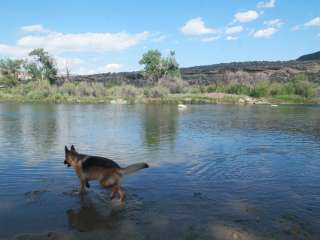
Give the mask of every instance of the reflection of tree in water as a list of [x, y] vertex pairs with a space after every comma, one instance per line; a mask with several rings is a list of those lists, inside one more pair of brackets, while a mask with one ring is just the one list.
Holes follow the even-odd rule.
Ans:
[[147, 144], [152, 145], [159, 145], [162, 138], [168, 139], [171, 143], [175, 140], [177, 129], [177, 121], [178, 111], [176, 105], [159, 105], [145, 104], [144, 123], [144, 130], [145, 140]]
[[58, 121], [59, 120], [57, 115], [56, 106], [47, 104], [28, 104], [24, 105], [18, 104], [3, 104], [1, 107], [1, 115], [3, 115], [0, 120], [0, 138], [5, 140], [9, 144], [8, 148], [12, 147], [19, 146], [19, 150], [22, 154], [25, 161], [30, 163], [33, 162], [38, 162], [47, 158], [46, 155], [52, 148], [56, 144]]
[[6, 139], [6, 142], [14, 145], [15, 144], [21, 145], [22, 129], [22, 123], [23, 119], [18, 115], [23, 107], [22, 108], [20, 104], [1, 104], [1, 110], [0, 108], [1, 113], [0, 122], [0, 137]]
[[46, 151], [51, 148], [49, 147], [56, 142], [57, 126], [57, 114], [55, 105], [47, 104], [49, 105], [36, 105], [31, 108], [30, 116], [26, 116], [29, 122], [25, 124], [29, 125], [28, 132], [26, 134], [31, 137], [37, 147], [41, 148], [37, 150]]

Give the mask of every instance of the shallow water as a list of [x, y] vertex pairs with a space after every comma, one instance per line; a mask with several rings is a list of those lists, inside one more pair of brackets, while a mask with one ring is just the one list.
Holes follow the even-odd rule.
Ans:
[[[116, 239], [320, 239], [320, 106], [280, 106], [276, 108], [264, 106], [193, 105], [180, 112], [175, 105], [59, 105], [37, 104], [0, 104], [0, 239], [16, 238], [25, 239], [103, 239], [107, 236]], [[110, 192], [93, 183], [85, 196], [78, 196], [79, 183], [74, 171], [64, 165], [64, 145], [74, 144], [78, 151], [89, 154], [100, 155], [114, 159], [122, 166], [141, 161], [147, 162], [152, 167], [122, 179], [127, 194], [126, 205], [108, 199]]]

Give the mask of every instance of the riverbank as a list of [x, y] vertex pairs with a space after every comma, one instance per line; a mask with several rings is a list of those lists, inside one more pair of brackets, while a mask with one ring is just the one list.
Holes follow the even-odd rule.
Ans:
[[221, 93], [215, 93], [213, 94], [169, 94], [168, 96], [162, 97], [150, 98], [141, 96], [136, 98], [123, 98], [115, 96], [101, 97], [85, 96], [81, 97], [75, 96], [48, 96], [35, 98], [26, 96], [4, 94], [0, 95], [0, 102], [32, 103], [87, 103], [100, 104], [104, 103], [109, 104], [143, 104], [152, 103], [175, 104], [236, 104], [240, 105], [255, 104], [320, 104], [320, 99], [315, 98], [311, 99], [304, 98], [296, 95], [288, 95], [278, 96], [271, 98], [254, 98], [244, 95], [237, 95]]
[[211, 87], [199, 86], [175, 86], [175, 88], [181, 88], [173, 92], [171, 88], [160, 85], [140, 88], [131, 85], [111, 86], [107, 86], [97, 83], [66, 83], [60, 86], [55, 85], [51, 85], [47, 81], [42, 82], [31, 82], [26, 84], [22, 84], [9, 88], [0, 88], [0, 102], [34, 102], [57, 103], [100, 103], [123, 104], [146, 103], [161, 103], [184, 104], [274, 104], [283, 104], [288, 103], [301, 104], [320, 103], [320, 98], [305, 97], [300, 95], [292, 94], [267, 95], [263, 97], [252, 97], [245, 94], [232, 94], [224, 92], [215, 92], [209, 91]]

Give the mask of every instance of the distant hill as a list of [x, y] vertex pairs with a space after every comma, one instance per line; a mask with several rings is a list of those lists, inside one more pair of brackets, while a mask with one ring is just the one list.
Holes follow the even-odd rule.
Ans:
[[320, 51], [317, 52], [305, 55], [302, 56], [297, 59], [299, 61], [303, 61], [316, 60], [320, 60]]
[[[320, 51], [312, 54], [302, 56], [296, 60], [286, 61], [263, 61], [241, 62], [224, 63], [218, 64], [199, 66], [181, 68], [182, 79], [192, 85], [197, 84], [201, 85], [216, 84], [222, 83], [226, 84], [232, 81], [235, 82], [252, 84], [256, 82], [267, 80], [268, 81], [284, 82], [289, 81], [297, 75], [303, 74], [309, 81], [319, 83], [320, 85]], [[141, 72], [135, 71], [137, 72], [105, 73], [90, 75], [79, 75], [71, 77], [71, 81], [102, 82], [106, 84], [129, 84], [137, 86], [142, 86], [147, 83]]]

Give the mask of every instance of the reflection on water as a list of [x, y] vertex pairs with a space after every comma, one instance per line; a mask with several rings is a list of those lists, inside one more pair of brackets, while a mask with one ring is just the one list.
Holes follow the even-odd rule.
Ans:
[[86, 232], [96, 230], [102, 230], [111, 229], [115, 227], [120, 221], [122, 216], [121, 211], [124, 211], [124, 206], [119, 205], [117, 206], [110, 205], [106, 208], [107, 203], [104, 205], [100, 206], [101, 202], [93, 202], [89, 195], [83, 195], [79, 197], [80, 199], [80, 205], [79, 209], [67, 209], [66, 213], [68, 220], [69, 226], [76, 229], [81, 232]]
[[[320, 190], [319, 186], [320, 178], [320, 110], [319, 106], [281, 106], [277, 108], [266, 106], [232, 106], [212, 105], [188, 106], [187, 111], [179, 112], [175, 105], [57, 105], [35, 104], [0, 104], [0, 238], [37, 239], [103, 239], [107, 236], [113, 239], [306, 239], [320, 239]], [[73, 144], [82, 152], [114, 158], [121, 166], [143, 161], [148, 162], [151, 168], [125, 178], [123, 184], [128, 196], [125, 206], [110, 201], [108, 191], [93, 183], [88, 193], [81, 197], [77, 194], [79, 186], [78, 180], [71, 168], [66, 168], [63, 162], [63, 146]]]
[[144, 120], [144, 132], [146, 143], [149, 145], [159, 145], [162, 140], [168, 142], [173, 142], [175, 139], [177, 127], [177, 123], [178, 111], [177, 107], [174, 105], [161, 105], [163, 104], [155, 106], [153, 105], [145, 105]]

